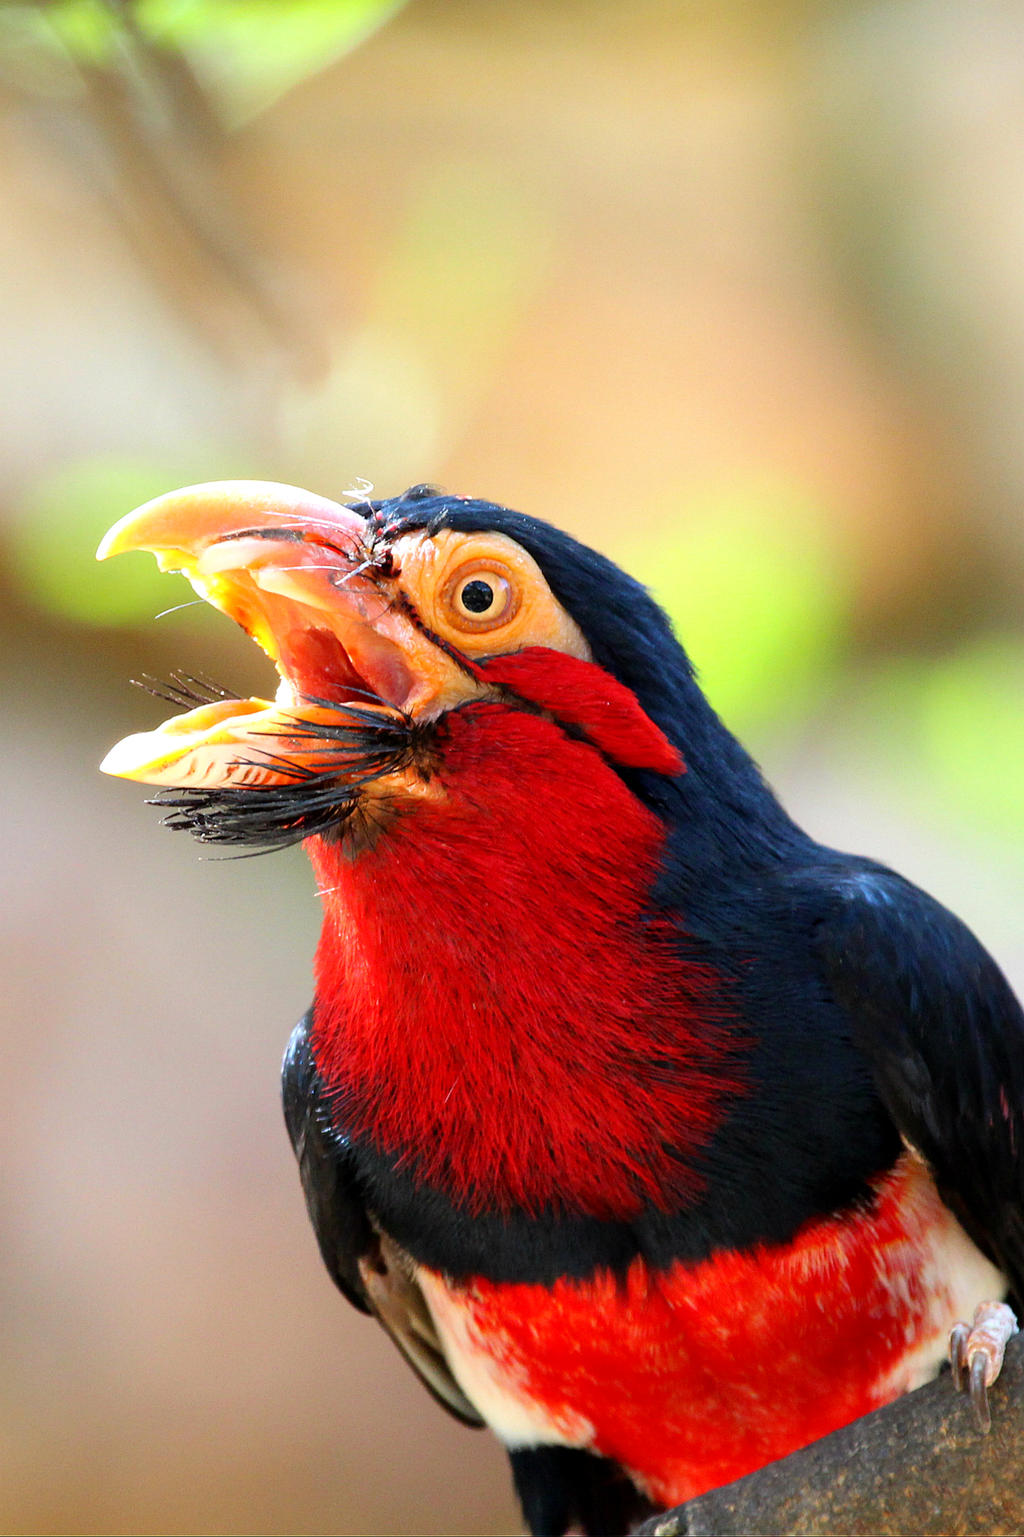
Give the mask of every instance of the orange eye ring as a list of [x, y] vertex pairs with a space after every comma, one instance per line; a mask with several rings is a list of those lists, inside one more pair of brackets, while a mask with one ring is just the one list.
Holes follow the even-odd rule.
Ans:
[[463, 564], [448, 578], [441, 592], [441, 601], [446, 619], [459, 630], [472, 633], [486, 632], [507, 624], [519, 610], [522, 596], [520, 586], [514, 575], [493, 559], [481, 557]]

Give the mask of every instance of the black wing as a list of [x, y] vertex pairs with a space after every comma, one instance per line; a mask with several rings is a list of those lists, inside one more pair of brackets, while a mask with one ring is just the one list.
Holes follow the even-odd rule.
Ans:
[[483, 1422], [452, 1376], [415, 1275], [415, 1264], [406, 1253], [377, 1226], [361, 1195], [344, 1139], [331, 1122], [308, 1040], [312, 1019], [312, 1008], [292, 1033], [283, 1063], [282, 1086], [286, 1125], [297, 1158], [307, 1207], [324, 1263], [336, 1285], [356, 1308], [377, 1318], [432, 1395], [459, 1420], [475, 1427]]
[[928, 1161], [942, 1197], [977, 1245], [1001, 1267], [1018, 1299], [1024, 1295], [1024, 1014], [998, 966], [959, 919], [904, 879], [880, 867], [865, 866], [831, 883], [832, 902], [818, 927], [820, 951], [832, 992], [847, 1014], [855, 1041], [872, 1063], [879, 1094], [901, 1133]]

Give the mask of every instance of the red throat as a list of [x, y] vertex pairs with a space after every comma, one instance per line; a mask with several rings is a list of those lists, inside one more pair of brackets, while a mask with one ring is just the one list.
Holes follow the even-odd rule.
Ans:
[[719, 1120], [724, 1100], [737, 1096], [738, 1033], [716, 974], [686, 956], [686, 939], [671, 920], [650, 910], [649, 897], [663, 852], [663, 826], [592, 746], [571, 738], [550, 719], [494, 703], [478, 703], [450, 713], [440, 731], [442, 797], [415, 804], [357, 857], [318, 839], [308, 845], [324, 899], [325, 921], [318, 952], [314, 1050], [348, 1134], [367, 1138], [469, 1210], [560, 1207], [604, 1217], [628, 1218], [646, 1204], [675, 1209], [700, 1194], [699, 1153]]

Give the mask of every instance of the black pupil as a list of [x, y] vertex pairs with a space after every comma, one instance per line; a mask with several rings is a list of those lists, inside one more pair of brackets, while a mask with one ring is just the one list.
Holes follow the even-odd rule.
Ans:
[[464, 608], [473, 614], [482, 614], [492, 607], [494, 600], [494, 591], [490, 584], [480, 579], [475, 579], [468, 582], [461, 592], [461, 602]]

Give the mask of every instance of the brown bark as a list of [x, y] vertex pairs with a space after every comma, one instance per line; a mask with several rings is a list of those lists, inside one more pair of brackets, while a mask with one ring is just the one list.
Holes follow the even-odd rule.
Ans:
[[993, 1537], [1024, 1532], [1024, 1336], [1018, 1335], [1008, 1346], [1001, 1376], [991, 1391], [992, 1429], [988, 1436], [978, 1433], [968, 1400], [954, 1390], [950, 1373], [784, 1459], [645, 1522], [635, 1537], [812, 1537], [964, 1537], [974, 1533]]

